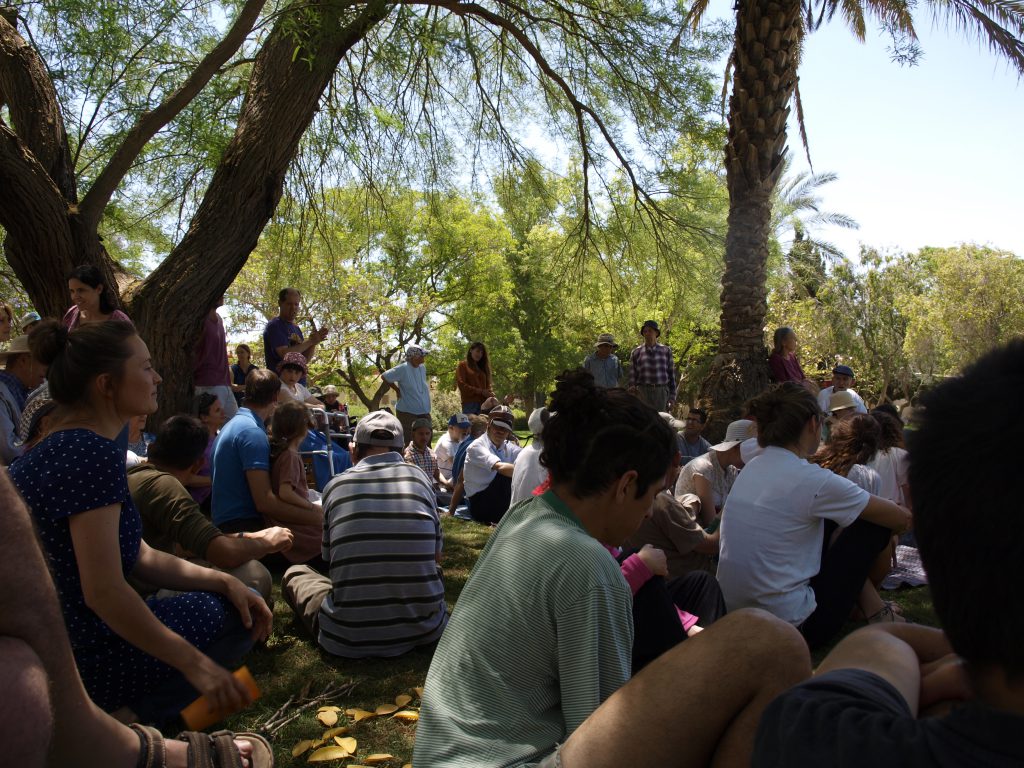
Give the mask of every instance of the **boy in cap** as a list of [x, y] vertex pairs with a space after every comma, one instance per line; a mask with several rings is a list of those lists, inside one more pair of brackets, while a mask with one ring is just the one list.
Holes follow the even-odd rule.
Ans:
[[613, 353], [619, 346], [614, 340], [613, 334], [604, 333], [599, 335], [595, 347], [595, 351], [588, 355], [583, 362], [583, 368], [593, 375], [596, 385], [603, 388], [615, 388], [620, 386], [623, 378], [623, 371], [620, 361]]
[[435, 455], [441, 475], [447, 480], [453, 480], [452, 471], [456, 450], [469, 433], [471, 424], [469, 417], [465, 414], [460, 413], [449, 416], [447, 433], [442, 435], [434, 449]]
[[429, 352], [418, 345], [409, 345], [405, 352], [406, 362], [400, 364], [383, 373], [380, 377], [398, 393], [398, 399], [396, 403], [396, 414], [403, 428], [403, 444], [408, 444], [412, 439], [412, 423], [419, 418], [430, 418], [431, 400], [424, 361]]
[[655, 320], [646, 320], [641, 328], [640, 333], [645, 341], [631, 352], [631, 364], [629, 380], [629, 391], [642, 401], [660, 412], [670, 411], [674, 403], [676, 394], [676, 376], [672, 351], [669, 346], [658, 343], [660, 336], [660, 328]]
[[442, 535], [433, 490], [423, 472], [402, 459], [403, 430], [396, 416], [377, 410], [358, 420], [352, 450], [353, 467], [331, 480], [324, 489], [323, 506], [325, 514], [324, 559], [331, 563], [330, 578], [305, 565], [288, 568], [282, 582], [283, 597], [326, 653], [349, 658], [399, 656], [418, 646], [431, 644], [439, 638], [447, 622], [443, 580], [437, 565], [441, 561]]

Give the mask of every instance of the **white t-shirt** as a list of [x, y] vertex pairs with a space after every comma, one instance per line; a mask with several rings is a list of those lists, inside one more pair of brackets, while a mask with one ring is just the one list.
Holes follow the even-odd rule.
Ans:
[[299, 382], [295, 383], [294, 390], [286, 384], [282, 382], [280, 390], [279, 402], [285, 402], [292, 400], [304, 403], [312, 397], [311, 393], [304, 385]]
[[868, 465], [856, 464], [850, 468], [846, 478], [872, 495], [879, 495], [881, 485], [881, 481], [878, 473]]
[[849, 480], [798, 457], [788, 450], [771, 445], [746, 465], [734, 484], [722, 514], [720, 558], [717, 576], [728, 608], [759, 607], [795, 625], [801, 624], [815, 609], [816, 602], [808, 581], [820, 570], [824, 520], [831, 519], [844, 528], [855, 521], [869, 501], [869, 494]]
[[877, 471], [880, 477], [880, 488], [877, 495], [901, 505], [907, 505], [902, 486], [908, 483], [908, 470], [909, 466], [908, 453], [904, 448], [893, 447], [885, 451], [879, 451], [868, 465]]
[[467, 451], [463, 472], [466, 497], [470, 497], [487, 488], [494, 479], [497, 473], [491, 468], [498, 462], [513, 463], [522, 449], [516, 444], [506, 441], [500, 449], [495, 447], [486, 432], [472, 442]]
[[[818, 404], [822, 411], [827, 413], [830, 412], [830, 400], [834, 390], [833, 385], [820, 390], [818, 396]], [[855, 402], [855, 406], [854, 410], [859, 414], [866, 414], [867, 410], [866, 406], [862, 398], [852, 389], [845, 390], [850, 394]]]
[[539, 440], [535, 439], [532, 443], [522, 450], [516, 458], [512, 478], [512, 489], [510, 507], [523, 500], [531, 498], [534, 489], [548, 478], [548, 470], [540, 464], [540, 457], [543, 447]]
[[433, 450], [436, 458], [441, 475], [447, 479], [451, 479], [451, 473], [453, 465], [455, 451], [460, 443], [454, 442], [447, 431], [440, 438]]

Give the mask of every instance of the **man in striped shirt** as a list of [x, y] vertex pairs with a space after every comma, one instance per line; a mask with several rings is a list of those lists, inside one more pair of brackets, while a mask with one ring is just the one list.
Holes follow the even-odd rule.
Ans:
[[660, 335], [660, 328], [655, 320], [646, 320], [640, 331], [645, 343], [632, 350], [629, 378], [629, 391], [657, 411], [662, 412], [670, 411], [674, 403], [676, 395], [676, 378], [674, 362], [671, 348], [657, 342]]
[[347, 658], [392, 657], [439, 639], [447, 620], [443, 581], [437, 566], [441, 556], [442, 535], [431, 484], [421, 470], [402, 458], [403, 432], [399, 419], [383, 411], [367, 414], [357, 425], [352, 453], [353, 467], [332, 480], [324, 489], [323, 506], [325, 517], [323, 556], [330, 564], [330, 578], [306, 566], [289, 567], [282, 582], [282, 595], [326, 652]]

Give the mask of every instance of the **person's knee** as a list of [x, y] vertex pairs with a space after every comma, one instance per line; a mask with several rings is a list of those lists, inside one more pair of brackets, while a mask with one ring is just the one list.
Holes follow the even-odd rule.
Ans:
[[796, 681], [806, 678], [811, 672], [810, 653], [806, 642], [798, 630], [790, 624], [761, 609], [748, 608], [735, 611], [718, 620], [713, 627], [723, 640], [732, 639], [737, 647], [731, 653], [732, 662], [745, 663], [753, 671]]
[[32, 648], [22, 640], [8, 637], [0, 637], [0, 685], [4, 693], [0, 709], [0, 744], [4, 745], [5, 757], [13, 759], [12, 765], [45, 765], [54, 726], [49, 690], [49, 680], [42, 661]]
[[271, 574], [263, 564], [256, 560], [252, 560], [232, 570], [231, 574], [237, 578], [248, 587], [257, 591], [269, 605], [272, 605], [271, 596], [273, 582]]

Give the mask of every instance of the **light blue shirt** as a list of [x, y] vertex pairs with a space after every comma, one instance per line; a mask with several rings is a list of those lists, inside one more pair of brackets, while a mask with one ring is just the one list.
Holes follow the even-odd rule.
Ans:
[[212, 517], [215, 525], [221, 525], [231, 521], [252, 518], [260, 518], [250, 491], [246, 475], [247, 470], [270, 470], [270, 446], [262, 421], [250, 410], [244, 407], [222, 428], [215, 441], [212, 456]]
[[387, 382], [397, 384], [400, 389], [401, 394], [396, 404], [397, 409], [407, 413], [416, 414], [429, 414], [431, 409], [431, 399], [426, 374], [425, 363], [415, 367], [405, 362], [385, 372], [382, 377]]

